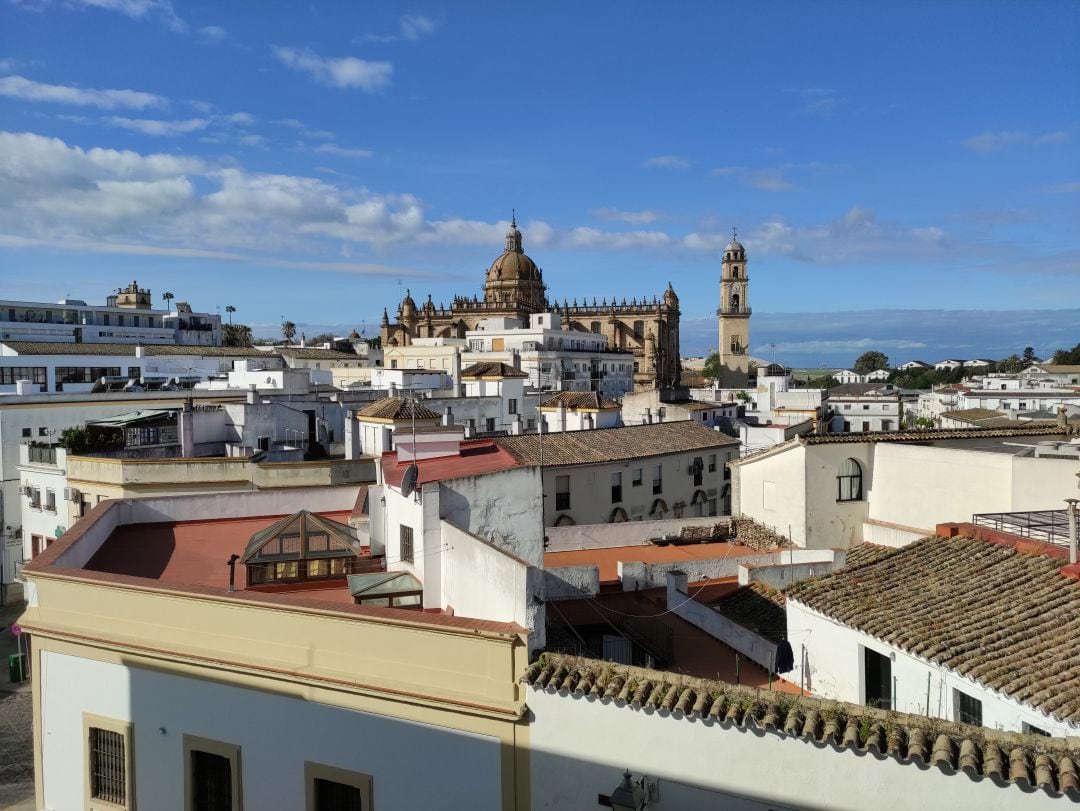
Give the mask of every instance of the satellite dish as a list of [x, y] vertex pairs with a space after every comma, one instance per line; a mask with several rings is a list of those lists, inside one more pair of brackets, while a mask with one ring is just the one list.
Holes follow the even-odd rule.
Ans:
[[403, 496], [407, 497], [415, 491], [417, 482], [418, 472], [418, 467], [415, 463], [411, 463], [406, 470], [403, 476], [401, 486], [401, 491]]

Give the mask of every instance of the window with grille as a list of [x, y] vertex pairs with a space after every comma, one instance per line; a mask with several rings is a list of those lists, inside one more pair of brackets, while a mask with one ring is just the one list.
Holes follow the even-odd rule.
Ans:
[[240, 762], [240, 748], [235, 745], [214, 740], [184, 735], [184, 750], [186, 767], [185, 780], [185, 808], [189, 811], [238, 811], [242, 808]]
[[121, 732], [90, 726], [89, 731], [89, 756], [90, 798], [125, 806], [127, 795], [127, 774], [124, 736]]
[[962, 723], [977, 725], [982, 726], [982, 706], [981, 701], [970, 696], [956, 689], [954, 693], [955, 698], [956, 720]]
[[362, 811], [363, 807], [361, 789], [355, 786], [315, 777], [314, 784], [314, 804], [316, 811]]
[[413, 533], [413, 528], [405, 525], [400, 525], [400, 557], [403, 562], [414, 563], [414, 558]]
[[305, 811], [370, 811], [373, 807], [373, 792], [372, 779], [369, 775], [307, 761], [305, 765], [306, 799]]

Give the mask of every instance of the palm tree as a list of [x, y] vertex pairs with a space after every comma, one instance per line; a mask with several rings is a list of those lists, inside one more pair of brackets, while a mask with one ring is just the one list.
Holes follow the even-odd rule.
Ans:
[[236, 307], [232, 305], [227, 305], [225, 309], [229, 316], [229, 320], [230, 326], [232, 323], [232, 314], [236, 311]]
[[171, 309], [170, 303], [175, 297], [173, 293], [167, 291], [162, 294], [163, 299], [166, 303], [166, 308]]
[[291, 342], [296, 333], [296, 325], [291, 321], [283, 321], [281, 327], [282, 334], [287, 344]]

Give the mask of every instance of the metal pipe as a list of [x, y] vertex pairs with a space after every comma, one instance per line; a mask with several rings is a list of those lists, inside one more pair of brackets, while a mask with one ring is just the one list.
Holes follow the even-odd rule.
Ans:
[[1077, 510], [1078, 499], [1072, 498], [1066, 500], [1068, 507], [1069, 539], [1069, 554], [1070, 564], [1076, 564], [1078, 555], [1078, 508]]
[[229, 592], [234, 592], [235, 588], [234, 584], [235, 578], [235, 563], [241, 557], [237, 554], [232, 554], [227, 563], [230, 569], [229, 580]]

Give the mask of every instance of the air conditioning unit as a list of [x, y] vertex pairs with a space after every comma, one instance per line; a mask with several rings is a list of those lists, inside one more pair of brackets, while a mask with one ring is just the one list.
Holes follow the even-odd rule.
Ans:
[[80, 503], [82, 499], [82, 494], [80, 490], [76, 488], [70, 488], [70, 501], [76, 503]]
[[32, 496], [32, 487], [28, 485], [21, 486], [19, 491], [20, 495], [27, 496], [27, 497]]

